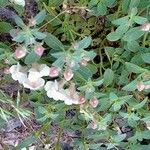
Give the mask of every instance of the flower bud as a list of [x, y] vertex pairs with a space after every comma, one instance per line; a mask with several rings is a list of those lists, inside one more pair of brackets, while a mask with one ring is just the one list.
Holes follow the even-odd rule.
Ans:
[[138, 92], [139, 90], [140, 92], [144, 90], [145, 86], [143, 83], [144, 82], [138, 82], [137, 85]]
[[10, 74], [10, 72], [9, 68], [5, 68], [4, 71], [5, 74]]
[[73, 73], [71, 69], [67, 69], [64, 73], [64, 77], [66, 81], [70, 81], [73, 77], [74, 74]]
[[92, 107], [95, 108], [98, 106], [99, 102], [97, 99], [98, 98], [92, 98], [89, 102]]
[[52, 77], [57, 77], [59, 74], [59, 69], [56, 67], [51, 67], [49, 72], [49, 76]]
[[23, 58], [26, 54], [26, 50], [21, 47], [18, 47], [15, 51], [15, 56], [18, 60], [19, 59]]
[[142, 31], [150, 31], [150, 23], [146, 23], [144, 24], [140, 27]]
[[82, 96], [80, 96], [79, 100], [79, 104], [81, 104], [85, 103], [86, 99]]
[[35, 48], [35, 53], [40, 56], [42, 56], [45, 49], [45, 48], [40, 45]]

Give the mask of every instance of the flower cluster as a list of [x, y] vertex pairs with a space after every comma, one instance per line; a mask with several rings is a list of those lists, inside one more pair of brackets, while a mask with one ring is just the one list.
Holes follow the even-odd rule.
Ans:
[[22, 83], [25, 88], [28, 88], [32, 90], [36, 90], [40, 89], [44, 86], [45, 82], [45, 80], [41, 77], [48, 76], [49, 74], [49, 67], [47, 65], [43, 64], [39, 65], [40, 64], [33, 64], [31, 69], [26, 68], [28, 67], [22, 67], [19, 63], [16, 65], [14, 65], [10, 67], [10, 72], [12, 76], [12, 78], [16, 81], [18, 81], [21, 85]]
[[64, 72], [64, 78], [62, 81], [58, 82], [57, 80], [53, 81], [48, 81], [45, 85], [45, 81], [43, 78], [44, 76], [48, 76], [52, 78], [55, 77], [57, 77], [59, 74], [60, 69], [55, 67], [49, 67], [45, 64], [38, 64], [36, 63], [32, 64], [32, 68], [29, 69], [26, 67], [21, 66], [19, 63], [16, 65], [11, 66], [9, 70], [13, 79], [21, 84], [26, 88], [30, 89], [31, 90], [39, 90], [43, 88], [46, 90], [47, 94], [48, 97], [53, 99], [57, 101], [60, 100], [66, 102], [64, 103], [68, 105], [75, 104], [79, 104], [79, 96], [77, 91], [76, 93], [75, 85], [73, 84], [70, 85], [69, 88], [65, 89], [63, 88], [64, 84], [72, 78], [73, 74], [67, 73], [69, 72]]

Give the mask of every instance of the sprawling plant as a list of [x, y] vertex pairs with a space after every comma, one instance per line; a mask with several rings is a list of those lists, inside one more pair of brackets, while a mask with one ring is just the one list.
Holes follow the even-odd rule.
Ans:
[[[12, 42], [0, 43], [0, 56], [1, 66], [7, 75], [3, 80], [9, 81], [14, 80], [18, 82], [22, 90], [18, 91], [17, 102], [19, 98], [19, 104], [24, 101], [24, 98], [30, 102], [34, 109], [32, 110], [37, 121], [42, 127], [28, 138], [26, 144], [19, 144], [17, 148], [27, 147], [34, 142], [43, 132], [48, 131], [47, 136], [49, 137], [46, 143], [54, 142], [55, 149], [61, 149], [61, 143], [63, 143], [63, 133], [67, 130], [69, 138], [71, 138], [70, 145], [75, 149], [83, 150], [94, 149], [126, 149], [149, 149], [150, 131], [150, 120], [149, 105], [150, 101], [149, 97], [150, 89], [150, 36], [149, 38], [150, 27], [149, 16], [150, 0], [82, 0], [78, 1], [70, 0], [39, 0], [38, 3], [40, 12], [35, 16], [27, 20], [23, 18], [24, 14], [14, 16], [16, 25], [15, 27], [7, 22], [0, 22], [0, 32], [9, 32], [12, 38]], [[19, 105], [19, 106], [10, 100], [0, 100], [0, 102], [9, 104], [14, 110], [19, 118], [28, 118], [32, 113]], [[2, 106], [0, 114], [3, 120], [7, 120], [12, 116], [11, 112], [4, 110]], [[17, 4], [23, 13], [24, 1], [10, 0], [11, 5]], [[58, 134], [57, 132], [54, 138], [52, 124], [57, 123], [59, 127]], [[4, 7], [10, 3], [0, 1]], [[24, 89], [29, 89], [31, 93], [26, 93]], [[77, 138], [73, 138], [72, 134], [76, 134]], [[51, 141], [50, 139], [57, 139]], [[77, 136], [76, 132], [79, 132]]]

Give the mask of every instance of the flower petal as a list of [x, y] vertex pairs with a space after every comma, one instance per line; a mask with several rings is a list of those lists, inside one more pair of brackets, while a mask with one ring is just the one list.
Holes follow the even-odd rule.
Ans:
[[26, 88], [28, 88], [32, 90], [37, 90], [41, 89], [44, 85], [45, 84], [45, 80], [41, 78], [40, 78], [36, 81], [32, 82], [28, 79], [23, 82], [23, 86]]

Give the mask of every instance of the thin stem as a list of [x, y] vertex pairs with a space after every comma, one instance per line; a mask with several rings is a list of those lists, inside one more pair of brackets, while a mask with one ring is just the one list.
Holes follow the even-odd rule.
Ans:
[[67, 11], [63, 11], [60, 13], [52, 19], [40, 27], [39, 29], [41, 29], [47, 25], [48, 24], [52, 22], [53, 21], [66, 12]]
[[143, 38], [143, 42], [142, 46], [145, 47], [146, 43], [147, 35], [148, 37], [148, 32], [146, 32]]

